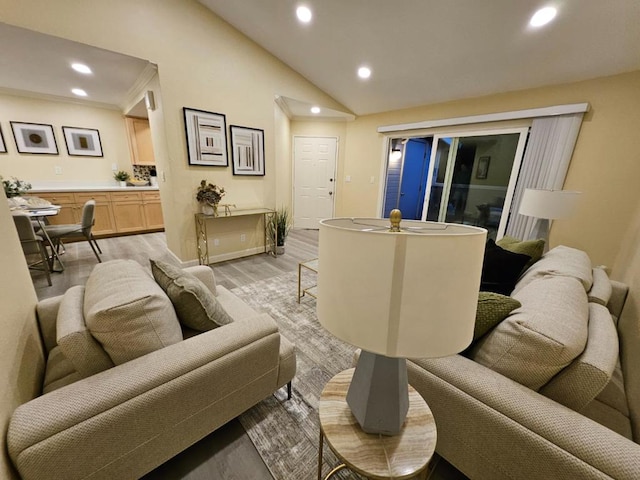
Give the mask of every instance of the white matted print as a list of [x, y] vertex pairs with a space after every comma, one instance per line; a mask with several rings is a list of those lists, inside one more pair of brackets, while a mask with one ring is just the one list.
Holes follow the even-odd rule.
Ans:
[[233, 163], [233, 175], [244, 175], [265, 176], [264, 142], [264, 131], [260, 129], [232, 125], [230, 126]]
[[5, 143], [1, 127], [0, 130], [0, 153], [7, 153], [6, 143]]
[[228, 166], [226, 131], [226, 116], [221, 114], [183, 107], [188, 155], [188, 164], [193, 165], [216, 166]]
[[92, 129], [72, 127], [67, 127], [63, 126], [62, 128], [68, 153], [71, 156], [83, 156], [102, 157], [103, 155], [99, 133], [98, 129]]
[[53, 131], [52, 125], [17, 122], [10, 121], [18, 152], [32, 154], [50, 154], [57, 155], [58, 151], [56, 142]]

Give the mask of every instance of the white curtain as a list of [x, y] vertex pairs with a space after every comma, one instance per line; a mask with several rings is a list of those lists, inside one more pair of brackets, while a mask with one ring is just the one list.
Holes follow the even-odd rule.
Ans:
[[511, 213], [506, 230], [507, 235], [522, 239], [528, 239], [536, 219], [518, 214], [522, 196], [526, 188], [551, 189], [557, 190], [562, 189], [582, 121], [583, 113], [537, 118], [533, 121], [511, 207]]

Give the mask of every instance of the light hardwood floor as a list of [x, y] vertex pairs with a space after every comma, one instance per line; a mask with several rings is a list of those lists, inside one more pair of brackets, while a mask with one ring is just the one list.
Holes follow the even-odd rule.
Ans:
[[[239, 421], [233, 420], [145, 476], [144, 480], [203, 480], [207, 479], [236, 480], [274, 480]], [[218, 283], [230, 289], [260, 280], [266, 279], [291, 271], [297, 271], [299, 262], [317, 258], [318, 234], [317, 230], [293, 230], [287, 239], [286, 253], [276, 258], [263, 254], [215, 264], [212, 266]], [[84, 284], [97, 261], [87, 242], [66, 243], [66, 251], [62, 258], [65, 265], [65, 272], [52, 274], [53, 287], [48, 286], [44, 274], [32, 272], [34, 283], [39, 300], [64, 293], [71, 286]], [[158, 258], [177, 264], [176, 260], [167, 249], [164, 232], [102, 239], [98, 240], [103, 253], [101, 257], [103, 261], [115, 259], [133, 259], [149, 269], [149, 258]], [[445, 461], [438, 458], [436, 468], [429, 476], [429, 480], [462, 480], [466, 478]]]

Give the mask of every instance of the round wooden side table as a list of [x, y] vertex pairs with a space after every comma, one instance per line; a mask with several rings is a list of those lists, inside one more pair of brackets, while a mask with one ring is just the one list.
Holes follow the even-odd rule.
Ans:
[[343, 468], [348, 468], [370, 479], [377, 480], [397, 480], [414, 478], [427, 473], [427, 467], [434, 452], [437, 438], [436, 427], [432, 413], [424, 399], [409, 385], [409, 408], [405, 423], [400, 433], [394, 436], [365, 433], [360, 427], [346, 402], [346, 395], [355, 369], [349, 369], [338, 374], [329, 381], [323, 390], [319, 403], [320, 432], [318, 466], [318, 480], [322, 478], [322, 466], [323, 446], [325, 437], [330, 448], [343, 464], [333, 469], [325, 478], [326, 480]]

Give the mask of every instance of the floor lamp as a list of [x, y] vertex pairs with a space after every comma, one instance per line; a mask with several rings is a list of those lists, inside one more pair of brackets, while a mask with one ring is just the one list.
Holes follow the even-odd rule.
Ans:
[[550, 220], [561, 219], [570, 217], [575, 211], [581, 192], [561, 190], [525, 189], [521, 202], [519, 210], [519, 214], [536, 218], [532, 231], [530, 235], [530, 239], [545, 239], [545, 252], [548, 248], [548, 241], [550, 226]]
[[395, 435], [401, 431], [408, 408], [408, 390], [406, 358], [442, 357], [462, 351], [472, 340], [487, 230], [481, 228], [457, 224], [407, 221], [400, 227], [401, 213], [395, 209], [391, 214], [391, 226], [388, 220], [368, 218], [337, 218], [320, 221], [317, 313], [320, 322], [327, 330], [340, 339], [362, 349], [347, 395], [347, 403], [362, 429], [368, 433]]

